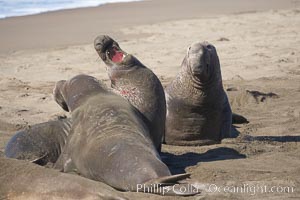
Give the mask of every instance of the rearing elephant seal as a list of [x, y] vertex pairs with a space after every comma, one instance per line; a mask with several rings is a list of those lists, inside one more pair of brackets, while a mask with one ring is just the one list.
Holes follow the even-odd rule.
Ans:
[[[161, 160], [159, 155], [150, 138], [148, 128], [140, 118], [140, 114], [128, 101], [116, 94], [110, 92], [93, 77], [85, 75], [79, 75], [67, 81], [59, 81], [54, 90], [55, 98], [56, 102], [66, 110], [71, 111], [72, 121], [72, 126], [69, 138], [62, 155], [62, 164], [64, 172], [75, 170], [84, 177], [103, 182], [119, 190], [126, 191], [136, 191], [138, 184], [144, 184], [148, 185], [154, 183], [159, 184], [172, 183], [187, 178], [190, 174], [181, 174], [172, 176], [167, 166]], [[191, 195], [186, 192], [184, 195]]]
[[[112, 78], [112, 87], [115, 88], [115, 91], [130, 101], [143, 115], [144, 122], [145, 122], [150, 130], [151, 137], [158, 151], [160, 151], [162, 138], [165, 130], [165, 120], [166, 106], [164, 92], [160, 82], [153, 72], [140, 63], [137, 59], [121, 50], [123, 57], [121, 57], [121, 52], [112, 57], [113, 53], [108, 56], [109, 52], [113, 52], [112, 46], [119, 48], [117, 43], [107, 36], [98, 36], [95, 41], [95, 47], [100, 56], [109, 67], [109, 75], [114, 75], [114, 81]], [[55, 163], [64, 145], [70, 129], [71, 123], [71, 119], [61, 119], [63, 120], [52, 121], [34, 125], [24, 130], [17, 132], [10, 140], [6, 146], [5, 153], [6, 157], [33, 161], [38, 164], [43, 165], [47, 164], [48, 162]], [[124, 56], [126, 61], [117, 62], [117, 59], [123, 59]], [[65, 110], [67, 109], [66, 105], [61, 105]], [[110, 57], [114, 58], [110, 61]]]
[[206, 42], [202, 43], [194, 43], [189, 48], [181, 66], [181, 70], [175, 79], [166, 88], [167, 113], [166, 126], [166, 134], [165, 138], [167, 144], [178, 145], [206, 145], [220, 142], [222, 138], [230, 136], [231, 130], [232, 113], [227, 96], [223, 88], [222, 82], [221, 71], [218, 56], [214, 46]]
[[165, 128], [166, 106], [164, 90], [158, 78], [151, 70], [146, 67], [136, 58], [132, 55], [127, 53], [120, 48], [118, 43], [108, 36], [104, 35], [103, 36], [99, 36], [95, 39], [94, 44], [95, 48], [101, 59], [105, 62], [112, 87], [117, 93], [124, 97], [143, 114], [146, 123], [149, 129], [151, 137], [157, 149], [160, 153], [162, 140], [164, 136]]

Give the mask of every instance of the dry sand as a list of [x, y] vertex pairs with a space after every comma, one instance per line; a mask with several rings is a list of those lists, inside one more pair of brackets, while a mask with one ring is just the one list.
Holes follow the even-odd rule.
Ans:
[[[149, 18], [140, 18], [135, 22], [131, 22], [129, 17], [124, 19], [130, 26], [119, 26], [116, 20], [116, 27], [102, 31], [100, 27], [98, 33], [104, 33], [108, 30], [113, 30], [112, 34], [124, 50], [133, 54], [158, 75], [164, 85], [170, 82], [179, 70], [188, 45], [196, 41], [208, 41], [216, 46], [220, 59], [225, 88], [227, 88], [233, 110], [247, 117], [251, 123], [237, 127], [238, 138], [224, 140], [222, 144], [202, 147], [189, 147], [163, 146], [163, 157], [174, 173], [186, 171], [192, 174], [192, 181], [205, 188], [200, 196], [184, 198], [191, 199], [300, 199], [300, 41], [300, 10], [295, 7], [290, 9], [292, 3], [288, 1], [284, 5], [272, 0], [265, 7], [257, 5], [259, 12], [237, 13], [246, 9], [234, 7], [235, 14], [228, 14], [229, 9], [221, 13], [221, 8], [215, 16], [203, 18], [191, 15], [185, 18], [179, 13], [177, 18], [171, 14], [160, 22], [158, 18], [147, 21]], [[30, 30], [24, 35], [24, 40], [13, 41], [23, 30], [14, 24], [32, 23], [32, 30], [44, 31], [33, 23], [46, 17], [64, 18], [80, 11], [80, 10], [54, 12], [40, 15], [0, 20], [0, 33], [6, 32], [2, 29], [4, 23], [12, 29], [5, 30], [11, 37], [0, 34], [1, 43], [0, 66], [0, 152], [3, 157], [3, 149], [8, 139], [18, 130], [28, 125], [46, 121], [65, 114], [53, 100], [51, 93], [55, 82], [61, 79], [67, 79], [79, 73], [86, 73], [108, 82], [105, 67], [94, 50], [92, 36], [96, 35], [96, 28], [88, 33], [78, 28], [79, 35], [68, 36], [66, 40], [58, 35], [58, 41], [53, 41], [55, 31], [47, 36], [53, 40], [46, 41], [45, 46], [40, 45], [41, 36], [32, 36]], [[162, 197], [155, 195], [128, 193], [128, 196], [134, 199], [174, 199], [174, 197]], [[88, 44], [82, 45], [74, 45], [83, 34], [87, 34]], [[245, 188], [241, 191], [235, 193], [231, 187], [231, 192], [224, 192], [225, 185]], [[246, 90], [277, 94], [254, 97]], [[212, 192], [208, 190], [210, 183], [220, 187], [221, 192]], [[265, 10], [273, 6], [286, 9]], [[49, 27], [57, 27], [53, 20]], [[138, 5], [142, 7], [139, 2], [125, 5]], [[19, 41], [22, 48], [16, 50]], [[104, 8], [90, 8], [90, 11], [100, 9]], [[111, 18], [109, 22], [114, 22], [115, 18]], [[87, 41], [79, 39], [81, 44]], [[125, 7], [123, 11], [124, 17], [126, 12]], [[129, 7], [127, 12], [133, 12]], [[182, 3], [176, 7], [186, 5]], [[151, 12], [144, 8], [146, 13]]]

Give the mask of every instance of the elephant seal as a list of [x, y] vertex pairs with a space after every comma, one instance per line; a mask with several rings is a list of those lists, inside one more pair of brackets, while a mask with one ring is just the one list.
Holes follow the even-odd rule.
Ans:
[[[98, 36], [95, 41], [95, 47], [100, 56], [109, 67], [108, 71], [112, 82], [112, 86], [115, 90], [115, 92], [126, 98], [143, 114], [142, 118], [150, 130], [151, 137], [158, 151], [160, 152], [162, 139], [164, 135], [165, 126], [166, 103], [163, 89], [159, 80], [152, 71], [140, 63], [137, 59], [121, 50], [120, 49], [117, 43], [107, 36]], [[17, 132], [10, 140], [6, 146], [5, 153], [6, 157], [27, 160], [34, 162], [37, 164], [44, 165], [48, 163], [55, 163], [63, 148], [70, 129], [71, 119], [65, 119], [63, 120], [52, 121], [34, 125], [24, 130]], [[110, 62], [110, 56], [105, 56], [114, 50], [110, 49], [114, 46], [119, 49], [126, 57], [126, 62], [114, 63], [119, 56], [114, 57]], [[64, 110], [68, 109], [65, 105], [61, 105]]]
[[104, 62], [106, 64], [109, 77], [111, 81], [111, 86], [115, 92], [127, 99], [135, 107], [143, 114], [145, 123], [146, 123], [149, 129], [151, 138], [157, 150], [160, 152], [165, 130], [166, 104], [164, 91], [161, 83], [155, 74], [132, 55], [127, 53], [120, 48], [118, 43], [108, 36], [107, 35], [97, 36], [94, 42], [95, 49], [100, 57]]
[[[118, 95], [109, 91], [93, 77], [86, 75], [78, 75], [67, 81], [59, 81], [54, 90], [55, 98], [56, 102], [66, 110], [71, 111], [72, 121], [72, 127], [65, 150], [61, 156], [63, 169], [60, 169], [65, 172], [75, 171], [81, 175], [90, 179], [100, 181], [109, 185], [116, 189], [123, 191], [137, 191], [139, 184], [149, 185], [154, 183], [163, 184], [175, 183], [179, 180], [186, 179], [190, 174], [181, 174], [172, 176], [167, 166], [161, 160], [159, 155], [150, 138], [149, 132], [147, 127], [140, 117], [140, 113], [126, 100]], [[177, 193], [181, 195], [191, 195], [196, 193], [191, 193]]]
[[66, 118], [34, 125], [27, 128], [27, 129], [17, 132], [8, 142], [5, 148], [5, 156], [8, 158], [13, 158], [23, 160], [27, 160], [35, 163], [41, 165], [45, 165], [48, 163], [55, 163], [60, 155], [65, 144], [71, 127], [71, 120]]
[[232, 115], [231, 108], [226, 94], [223, 88], [222, 82], [221, 71], [218, 56], [214, 46], [206, 42], [202, 43], [194, 43], [187, 49], [187, 53], [181, 65], [181, 70], [177, 76], [166, 88], [167, 113], [166, 122], [166, 134], [165, 138], [167, 144], [178, 145], [186, 145], [197, 146], [218, 143], [225, 137], [229, 137], [231, 133]]
[[0, 158], [0, 199], [7, 199], [14, 200], [19, 199], [37, 200], [41, 199], [64, 200], [84, 199], [85, 200], [123, 200], [127, 199], [121, 194], [105, 184], [87, 179], [83, 177], [59, 172], [52, 169], [49, 169], [35, 165], [31, 163], [19, 160], [4, 158]]

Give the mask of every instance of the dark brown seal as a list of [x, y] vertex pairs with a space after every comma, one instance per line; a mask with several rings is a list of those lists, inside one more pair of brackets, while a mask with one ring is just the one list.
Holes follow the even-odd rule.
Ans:
[[222, 81], [221, 72], [218, 55], [214, 46], [206, 42], [202, 43], [194, 43], [189, 48], [181, 66], [181, 70], [175, 79], [166, 88], [167, 113], [166, 126], [166, 143], [174, 145], [203, 145], [216, 143], [220, 142], [222, 138], [230, 136], [231, 132], [232, 113], [227, 96], [223, 88]]
[[45, 165], [48, 163], [55, 163], [60, 155], [65, 144], [70, 130], [71, 124], [70, 119], [57, 119], [59, 120], [51, 121], [31, 126], [24, 130], [17, 132], [8, 142], [5, 149], [5, 157], [12, 158], [30, 161], [40, 165]]
[[[140, 63], [136, 58], [126, 53], [120, 49], [117, 43], [107, 36], [99, 36], [95, 41], [95, 47], [100, 56], [107, 65], [110, 78], [112, 82], [112, 86], [115, 91], [130, 101], [143, 115], [143, 119], [150, 130], [151, 138], [159, 152], [161, 148], [161, 144], [165, 129], [165, 120], [166, 106], [164, 92], [160, 82], [153, 72]], [[69, 119], [52, 121], [34, 125], [26, 129], [16, 133], [10, 140], [6, 146], [5, 153], [6, 157], [33, 161], [38, 164], [43, 165], [47, 164], [48, 162], [55, 163], [65, 143], [66, 138], [69, 133], [71, 120]], [[58, 102], [65, 111], [69, 108], [61, 102]], [[115, 48], [121, 50], [115, 55]]]
[[[110, 92], [93, 77], [85, 75], [79, 75], [67, 81], [59, 81], [54, 91], [57, 102], [65, 109], [71, 111], [72, 119], [72, 128], [64, 151], [59, 160], [64, 172], [68, 172], [74, 170], [83, 176], [91, 179], [103, 182], [119, 190], [126, 191], [137, 191], [139, 184], [149, 185], [154, 183], [159, 184], [174, 183], [179, 180], [187, 178], [190, 174], [182, 174], [172, 176], [167, 166], [162, 162], [158, 153], [154, 146], [149, 134], [148, 128], [140, 117], [140, 113], [126, 100], [118, 95]], [[181, 195], [187, 195], [196, 194], [187, 192]]]
[[161, 149], [162, 138], [164, 137], [165, 127], [166, 104], [164, 91], [160, 81], [154, 73], [144, 65], [135, 57], [132, 55], [127, 53], [120, 48], [118, 43], [108, 36], [105, 35], [99, 36], [95, 39], [94, 44], [96, 51], [107, 66], [108, 75], [111, 81], [111, 86], [116, 92], [124, 97], [143, 114], [146, 123], [149, 128], [151, 137], [157, 150], [160, 151]]
[[17, 200], [15, 199], [38, 200], [42, 199], [63, 200], [72, 200], [76, 199], [81, 200], [126, 200], [121, 193], [102, 183], [90, 180], [80, 176], [62, 173], [54, 170], [45, 168], [23, 161], [12, 159], [0, 158], [0, 199]]

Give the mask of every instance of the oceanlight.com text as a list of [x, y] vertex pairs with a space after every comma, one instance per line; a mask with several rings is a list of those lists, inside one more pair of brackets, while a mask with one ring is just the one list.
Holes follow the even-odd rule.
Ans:
[[228, 186], [221, 186], [214, 184], [210, 184], [205, 190], [210, 193], [231, 193], [248, 194], [253, 195], [267, 193], [294, 193], [295, 191], [295, 187], [291, 186], [276, 185], [272, 186], [268, 185], [263, 185], [253, 184], [255, 185], [248, 184], [244, 184], [236, 186], [232, 185]]

